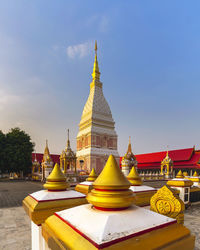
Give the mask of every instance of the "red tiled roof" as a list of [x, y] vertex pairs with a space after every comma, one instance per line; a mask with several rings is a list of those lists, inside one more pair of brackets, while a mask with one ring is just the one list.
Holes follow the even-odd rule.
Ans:
[[[50, 154], [52, 159], [54, 163], [60, 163], [59, 156], [60, 158], [60, 155], [52, 154]], [[39, 161], [41, 163], [43, 158], [43, 154], [41, 153], [36, 153], [36, 157], [37, 161]], [[35, 153], [32, 153], [32, 161], [36, 160], [35, 159]]]
[[[169, 151], [169, 157], [173, 160], [174, 166], [174, 168], [200, 168], [200, 151], [195, 151], [194, 148], [188, 148], [186, 149], [182, 149]], [[138, 162], [138, 169], [155, 169], [160, 168], [161, 162], [165, 157], [166, 155], [166, 151], [162, 151], [164, 152], [159, 152], [143, 154], [136, 155], [136, 158]], [[121, 166], [121, 161], [122, 157], [120, 157], [120, 164]]]
[[[143, 154], [136, 155], [136, 160], [137, 158], [138, 163], [148, 163], [159, 162], [159, 163], [164, 159], [166, 155], [166, 151], [161, 151], [163, 152], [159, 152]], [[192, 155], [194, 148], [189, 148], [185, 149], [173, 150], [169, 151], [169, 157], [174, 161], [185, 161], [190, 159]]]

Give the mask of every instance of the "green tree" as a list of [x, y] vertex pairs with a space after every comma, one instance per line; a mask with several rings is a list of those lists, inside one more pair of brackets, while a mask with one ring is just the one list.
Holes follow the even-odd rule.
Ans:
[[32, 153], [34, 148], [34, 144], [31, 141], [31, 140], [30, 136], [23, 131], [18, 128], [12, 128], [9, 133], [6, 134], [6, 147], [5, 151], [8, 170], [8, 172], [18, 172], [23, 171], [24, 175], [31, 172], [32, 160]]
[[6, 167], [5, 154], [5, 150], [6, 138], [4, 133], [0, 130], [0, 173], [5, 173], [6, 171]]

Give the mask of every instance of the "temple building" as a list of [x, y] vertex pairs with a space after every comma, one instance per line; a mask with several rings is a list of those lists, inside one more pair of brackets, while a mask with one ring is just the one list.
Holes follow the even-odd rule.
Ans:
[[[170, 157], [171, 161], [173, 161], [173, 176], [177, 176], [176, 175], [180, 169], [184, 172], [187, 172], [189, 176], [192, 176], [196, 170], [199, 174], [200, 172], [200, 150], [196, 150], [194, 146], [191, 148], [172, 150], [168, 151], [168, 156]], [[167, 151], [161, 151], [163, 152], [158, 152], [142, 154], [135, 155], [138, 163], [137, 168], [138, 166], [138, 173], [160, 173], [161, 171], [161, 165], [162, 161], [166, 158], [167, 152]], [[120, 159], [120, 166], [122, 162], [122, 156]]]
[[95, 58], [92, 76], [92, 81], [90, 85], [90, 93], [86, 103], [83, 110], [81, 120], [79, 124], [79, 131], [77, 137], [77, 168], [89, 172], [94, 168], [97, 173], [100, 173], [104, 166], [110, 154], [113, 154], [119, 163], [119, 155], [117, 149], [117, 135], [115, 129], [115, 125], [110, 108], [104, 96], [102, 87], [103, 85], [100, 79], [100, 74], [98, 65], [97, 54], [97, 43], [95, 43]]
[[65, 150], [63, 150], [60, 156], [60, 166], [64, 173], [65, 174], [66, 174], [68, 170], [69, 171], [76, 172], [76, 155], [72, 150], [70, 146], [69, 133], [69, 128], [68, 131], [68, 137], [67, 144]]

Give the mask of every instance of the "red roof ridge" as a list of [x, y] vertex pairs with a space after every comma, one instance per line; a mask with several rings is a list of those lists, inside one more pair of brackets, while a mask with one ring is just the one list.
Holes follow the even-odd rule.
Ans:
[[[150, 163], [161, 162], [164, 158], [166, 156], [166, 152], [168, 151], [163, 151], [159, 152], [156, 152], [144, 154], [140, 154], [136, 155], [136, 160], [137, 158], [138, 163]], [[174, 150], [170, 150], [169, 153], [169, 157], [174, 161], [183, 161], [190, 160], [193, 154], [194, 150], [193, 146], [192, 148], [187, 148]]]

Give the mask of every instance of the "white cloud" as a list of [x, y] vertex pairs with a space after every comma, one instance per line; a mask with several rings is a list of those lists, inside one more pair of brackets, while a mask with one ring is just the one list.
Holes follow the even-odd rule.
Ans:
[[71, 59], [78, 58], [82, 58], [86, 56], [91, 52], [93, 47], [94, 47], [94, 42], [87, 42], [79, 44], [75, 45], [72, 45], [67, 47], [66, 52], [69, 58], [73, 58]]

